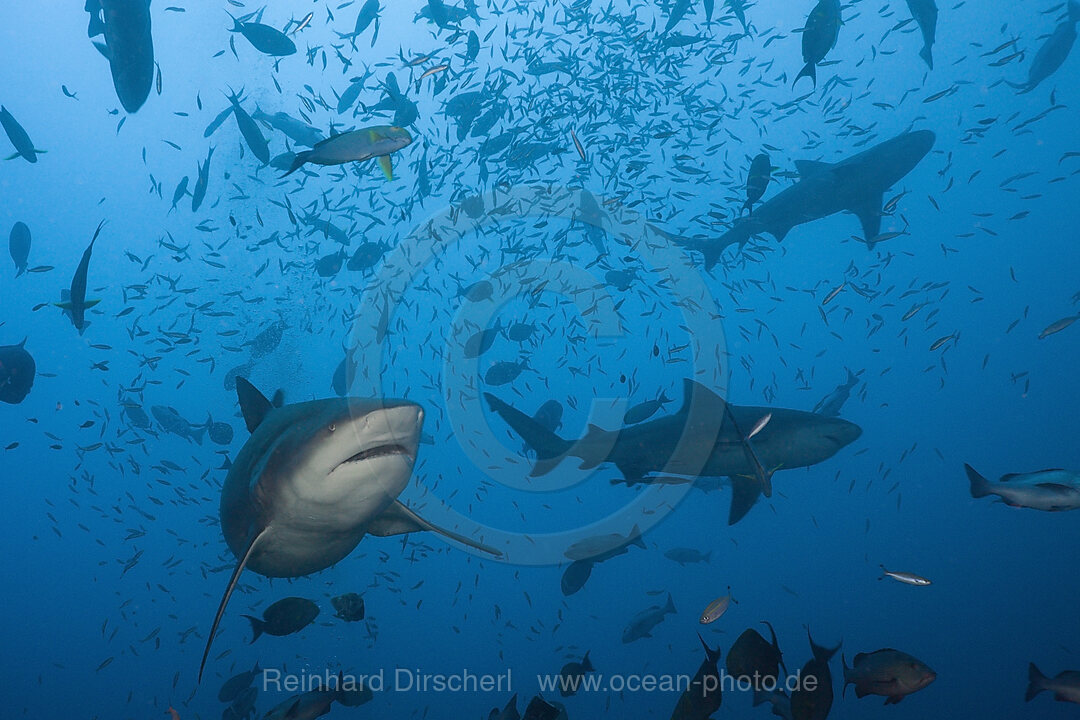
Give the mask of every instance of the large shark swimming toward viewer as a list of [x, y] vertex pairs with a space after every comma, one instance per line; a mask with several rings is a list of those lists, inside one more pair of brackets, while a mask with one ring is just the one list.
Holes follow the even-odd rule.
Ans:
[[797, 410], [732, 405], [699, 383], [684, 379], [684, 402], [678, 413], [615, 430], [604, 430], [591, 424], [585, 436], [576, 441], [565, 440], [490, 393], [483, 395], [491, 407], [537, 453], [533, 476], [547, 474], [566, 457], [580, 457], [583, 470], [608, 461], [616, 466], [627, 484], [692, 482], [696, 478], [730, 477], [734, 490], [729, 525], [742, 518], [762, 493], [771, 494], [770, 478], [773, 470], [806, 467], [826, 460], [862, 435], [859, 426], [845, 420]]
[[397, 499], [412, 475], [424, 417], [421, 406], [404, 400], [339, 398], [312, 401], [276, 407], [246, 379], [237, 377], [237, 393], [248, 430], [252, 433], [235, 458], [224, 483], [220, 509], [222, 531], [227, 544], [238, 560], [214, 619], [199, 670], [200, 679], [222, 614], [244, 568], [269, 577], [299, 577], [323, 570], [346, 558], [365, 535], [388, 536], [431, 530], [461, 543], [498, 557], [501, 553], [476, 541], [430, 524]]
[[795, 162], [801, 180], [760, 205], [751, 216], [736, 221], [729, 231], [718, 239], [684, 241], [684, 245], [703, 254], [707, 271], [713, 267], [727, 247], [734, 244], [743, 245], [753, 236], [766, 233], [781, 241], [793, 227], [845, 211], [855, 214], [861, 221], [864, 241], [871, 249], [881, 238], [883, 194], [912, 170], [933, 147], [935, 136], [933, 132], [922, 130], [902, 134], [837, 163], [804, 160]]

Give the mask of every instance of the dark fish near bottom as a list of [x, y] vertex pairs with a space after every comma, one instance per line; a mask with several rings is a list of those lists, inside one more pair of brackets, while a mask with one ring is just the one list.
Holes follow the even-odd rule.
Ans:
[[331, 598], [331, 602], [335, 610], [335, 616], [347, 622], [352, 622], [363, 620], [365, 616], [365, 606], [363, 597], [356, 593], [348, 593]]
[[19, 345], [5, 346], [0, 346], [0, 402], [12, 404], [18, 404], [22, 402], [31, 390], [36, 372], [36, 364], [32, 356], [24, 349], [25, 339]]
[[261, 672], [257, 661], [255, 665], [251, 670], [240, 673], [228, 679], [221, 687], [218, 694], [218, 701], [225, 703], [232, 703], [245, 690], [250, 687], [254, 680]]
[[807, 631], [813, 655], [812, 659], [803, 666], [800, 678], [814, 677], [817, 681], [811, 689], [805, 681], [791, 695], [791, 710], [793, 720], [825, 720], [831, 709], [834, 697], [831, 672], [828, 663], [839, 649], [840, 645], [833, 648], [826, 648], [816, 645]]
[[263, 634], [278, 636], [285, 636], [298, 632], [314, 621], [320, 612], [318, 606], [312, 601], [297, 597], [288, 597], [274, 603], [265, 610], [261, 620], [252, 616], [244, 615], [251, 623], [254, 635], [251, 641], [253, 643]]

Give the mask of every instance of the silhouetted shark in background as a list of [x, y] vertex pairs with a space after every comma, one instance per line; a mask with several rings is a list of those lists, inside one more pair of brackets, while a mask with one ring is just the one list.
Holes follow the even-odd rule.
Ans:
[[742, 246], [754, 235], [767, 233], [781, 241], [793, 227], [844, 211], [856, 214], [862, 225], [864, 240], [871, 249], [880, 236], [883, 196], [886, 191], [911, 171], [933, 147], [935, 136], [931, 131], [922, 130], [902, 134], [837, 163], [804, 160], [795, 162], [801, 180], [759, 206], [751, 216], [736, 221], [729, 231], [716, 240], [683, 240], [684, 245], [703, 254], [707, 271], [713, 267], [727, 247], [736, 243]]
[[585, 436], [577, 441], [565, 440], [490, 393], [483, 395], [490, 406], [537, 454], [533, 476], [546, 474], [568, 456], [580, 458], [583, 470], [608, 461], [618, 467], [626, 483], [686, 483], [698, 478], [730, 477], [734, 489], [729, 524], [734, 524], [746, 514], [762, 492], [770, 496], [772, 470], [810, 466], [828, 459], [862, 435], [859, 426], [844, 420], [791, 409], [731, 405], [707, 388], [689, 379], [684, 380], [684, 402], [678, 413], [611, 431], [590, 425]]

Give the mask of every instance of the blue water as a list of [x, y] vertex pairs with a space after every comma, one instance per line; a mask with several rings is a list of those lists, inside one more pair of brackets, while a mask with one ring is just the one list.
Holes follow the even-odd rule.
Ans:
[[[120, 108], [106, 61], [88, 40], [81, 4], [8, 3], [0, 27], [0, 100], [45, 154], [0, 164], [0, 229], [25, 221], [34, 237], [26, 275], [0, 270], [0, 346], [25, 342], [39, 373], [25, 402], [2, 406], [4, 604], [3, 705], [7, 717], [160, 718], [171, 705], [183, 718], [218, 717], [220, 683], [253, 665], [303, 673], [507, 673], [523, 710], [539, 679], [588, 651], [599, 675], [693, 674], [704, 656], [696, 634], [725, 651], [744, 629], [770, 620], [792, 671], [811, 657], [805, 629], [846, 656], [894, 646], [929, 664], [938, 679], [895, 707], [840, 693], [840, 656], [831, 665], [837, 697], [829, 717], [1067, 717], [1073, 710], [1045, 693], [1024, 704], [1029, 661], [1051, 675], [1079, 667], [1075, 558], [1080, 532], [1075, 515], [1015, 508], [969, 495], [963, 462], [991, 477], [1052, 467], [1077, 468], [1077, 326], [1039, 339], [1050, 323], [1077, 313], [1077, 53], [1029, 94], [1014, 89], [1067, 9], [1051, 1], [941, 3], [932, 71], [920, 60], [921, 35], [903, 2], [851, 2], [814, 90], [805, 78], [793, 89], [809, 2], [758, 3], [747, 10], [748, 36], [718, 1], [711, 24], [697, 1], [671, 32], [702, 37], [683, 49], [663, 46], [670, 9], [661, 3], [484, 3], [456, 29], [414, 18], [426, 2], [384, 2], [377, 22], [348, 42], [361, 3], [272, 3], [262, 21], [279, 29], [314, 16], [293, 38], [299, 52], [275, 61], [229, 30], [232, 20], [259, 7], [181, 1], [151, 6], [159, 85], [134, 115]], [[348, 558], [315, 576], [272, 581], [247, 571], [227, 610], [200, 686], [195, 676], [214, 612], [235, 561], [218, 528], [223, 465], [249, 437], [225, 373], [238, 366], [268, 396], [280, 387], [289, 403], [334, 396], [331, 378], [347, 347], [362, 346], [353, 396], [405, 397], [424, 406], [428, 436], [402, 500], [435, 522], [495, 543], [507, 556], [498, 562], [427, 533], [364, 540]], [[590, 423], [617, 428], [627, 407], [667, 393], [657, 418], [679, 409], [683, 378], [693, 377], [738, 404], [809, 410], [848, 376], [845, 367], [862, 374], [841, 415], [864, 434], [824, 463], [776, 473], [774, 494], [729, 528], [730, 487], [626, 486], [612, 464], [581, 472], [572, 459], [544, 478], [530, 478], [520, 438], [479, 399], [487, 391], [530, 414], [549, 398], [564, 405], [562, 437], [581, 437]], [[796, 159], [838, 161], [912, 128], [936, 132], [935, 148], [884, 197], [904, 194], [882, 231], [904, 233], [867, 250], [855, 217], [841, 213], [727, 252], [714, 270], [663, 236], [719, 238], [739, 209], [750, 159], [766, 146], [776, 169], [764, 201], [792, 184]], [[420, 113], [387, 181], [373, 161], [282, 175], [255, 159], [231, 117], [208, 139], [205, 127], [242, 88], [244, 109], [304, 115], [325, 134], [390, 123], [395, 110], [378, 109], [390, 72]], [[487, 717], [511, 692], [404, 692], [382, 691], [360, 709], [334, 705], [329, 717]], [[559, 587], [570, 543], [640, 525], [646, 546], [597, 565], [582, 591], [565, 598]], [[570, 717], [670, 717], [678, 693], [598, 691], [561, 699]], [[284, 205], [350, 232], [349, 256], [365, 239], [391, 248], [375, 270], [319, 277], [314, 262], [342, 248], [321, 226], [294, 225]], [[211, 416], [236, 430], [228, 447], [133, 426], [122, 403], [173, 407], [196, 427]], [[289, 594], [316, 600], [321, 616], [297, 635], [249, 642], [248, 615]], [[444, 111], [452, 97], [487, 88], [507, 109], [490, 129], [458, 139], [459, 121]], [[56, 306], [100, 220], [106, 221], [88, 268], [89, 327], [80, 335]], [[479, 329], [519, 321], [538, 326], [523, 344], [501, 335], [480, 359], [464, 358], [463, 343]], [[646, 638], [623, 645], [622, 630], [638, 610], [664, 603], [669, 591], [677, 608]], [[194, 179], [213, 145], [207, 200], [192, 214], [187, 196], [169, 211], [180, 178]], [[368, 618], [350, 625], [333, 618], [331, 596], [362, 592]], [[770, 716], [745, 693], [728, 692], [716, 717]], [[582, 187], [604, 205], [600, 232], [586, 231], [578, 204]], [[700, 609], [729, 590], [737, 601], [717, 623], [698, 625]], [[929, 588], [878, 580], [879, 564], [931, 578]], [[680, 566], [663, 556], [674, 546], [713, 552], [709, 563]], [[496, 362], [526, 362], [518, 377], [495, 387], [484, 376]], [[281, 342], [252, 361], [252, 339], [281, 321]], [[368, 73], [356, 107], [339, 115], [336, 95]], [[495, 283], [494, 299], [471, 303], [458, 290], [482, 279]], [[513, 151], [479, 157], [482, 142], [513, 130]], [[281, 132], [260, 125], [274, 157], [292, 146]], [[258, 696], [259, 717], [289, 695], [269, 689]], [[565, 64], [540, 77], [525, 72], [534, 59]], [[469, 218], [461, 202], [482, 194], [484, 210]], [[464, 58], [472, 31], [481, 45], [475, 61]], [[633, 270], [626, 287], [606, 273]], [[550, 144], [523, 161], [528, 142]]]

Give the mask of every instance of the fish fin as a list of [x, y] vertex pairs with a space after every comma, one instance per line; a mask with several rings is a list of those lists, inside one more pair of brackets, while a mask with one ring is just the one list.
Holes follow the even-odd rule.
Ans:
[[893, 696], [888, 696], [885, 701], [884, 705], [896, 704], [900, 703], [904, 696], [902, 695], [897, 695]]
[[238, 561], [230, 578], [212, 624], [199, 668], [197, 683], [200, 683], [213, 640], [228, 602], [237, 585], [240, 576], [265, 530], [254, 537], [248, 545], [243, 555]]
[[94, 41], [93, 44], [101, 54], [102, 56], [111, 61], [112, 59], [112, 52], [104, 42]]
[[248, 431], [253, 433], [259, 425], [273, 408], [271, 402], [256, 388], [247, 379], [237, 376], [236, 381], [236, 387], [239, 401]]
[[399, 501], [395, 500], [389, 507], [368, 524], [366, 531], [375, 536], [384, 537], [421, 531], [431, 531], [465, 545], [500, 558], [504, 554], [498, 550], [466, 537], [435, 525], [425, 520]]
[[88, 300], [84, 302], [84, 309], [89, 309], [97, 305], [101, 302], [101, 298], [98, 299]]
[[748, 513], [761, 494], [762, 486], [755, 478], [749, 478], [742, 476], [730, 476], [733, 492], [728, 521], [729, 526], [736, 524]]
[[842, 691], [842, 699], [846, 694], [846, 687], [855, 682], [851, 678], [853, 669], [847, 665], [846, 660], [842, 652], [841, 656], [842, 662], [842, 676], [843, 680]]
[[21, 152], [17, 152], [13, 154], [6, 157], [7, 158], [4, 159], [9, 161], [21, 157]]
[[809, 160], [795, 160], [796, 168], [801, 178], [805, 179], [812, 176], [832, 169], [834, 164], [821, 161]]
[[672, 596], [670, 591], [667, 596], [667, 601], [665, 606], [662, 610], [666, 613], [678, 613], [674, 605]]
[[392, 160], [390, 155], [384, 155], [377, 158], [377, 162], [387, 180], [393, 180]]
[[300, 712], [301, 699], [297, 699], [295, 703], [288, 709], [285, 715], [286, 720], [290, 718], [294, 718], [298, 716]]
[[290, 166], [289, 170], [284, 173], [281, 177], [283, 178], [290, 175], [304, 165], [311, 154], [311, 151], [302, 151], [297, 153], [296, 153]]
[[794, 87], [802, 77], [810, 77], [816, 90], [816, 64], [812, 62], [808, 62], [796, 77], [793, 83], [792, 87]]
[[970, 482], [970, 493], [973, 498], [980, 498], [992, 494], [989, 482], [985, 477], [981, 475], [969, 465], [965, 463], [964, 467]]
[[[600, 442], [600, 438], [604, 437], [609, 432], [591, 423], [587, 424], [587, 431], [582, 441], [602, 447], [610, 447], [612, 443], [606, 443]], [[591, 469], [606, 461], [607, 457], [594, 456], [587, 458], [583, 458], [579, 469]]]
[[719, 660], [722, 654], [719, 646], [714, 650], [710, 648], [699, 632], [698, 635], [699, 639], [705, 650], [708, 662], [715, 662]]
[[[832, 648], [817, 645], [813, 640], [810, 634], [809, 628], [807, 628], [809, 643], [811, 647], [814, 659], [827, 663], [842, 646], [842, 642]], [[856, 662], [857, 665], [857, 657]]]
[[931, 71], [933, 68], [933, 64], [932, 47], [929, 45], [924, 45], [924, 47], [920, 50], [919, 55], [926, 63]]
[[252, 626], [253, 636], [249, 644], [253, 644], [263, 633], [263, 628], [265, 624], [261, 619], [248, 615], [243, 615], [243, 617], [249, 620]]
[[856, 684], [855, 693], [857, 698], [860, 699], [867, 696], [867, 695], [871, 694], [870, 690], [863, 686]]
[[864, 198], [857, 204], [847, 209], [857, 216], [862, 226], [863, 238], [869, 249], [873, 249], [876, 239], [881, 235], [881, 209], [884, 197], [880, 193], [868, 198]]
[[538, 455], [531, 475], [536, 476], [545, 474], [555, 467], [573, 447], [573, 443], [562, 438], [542, 426], [532, 418], [509, 405], [490, 393], [484, 393], [484, 397], [492, 411], [499, 415], [522, 439]]
[[591, 651], [586, 651], [581, 663], [582, 670], [585, 672], [593, 672], [595, 669], [591, 662], [589, 655]]

